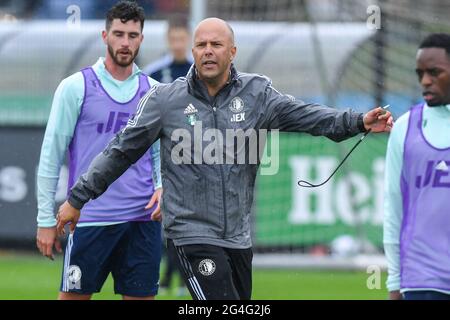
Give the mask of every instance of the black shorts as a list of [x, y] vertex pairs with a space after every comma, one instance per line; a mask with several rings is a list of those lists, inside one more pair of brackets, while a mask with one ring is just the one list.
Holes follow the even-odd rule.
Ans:
[[167, 244], [168, 251], [174, 251], [178, 257], [177, 261], [186, 285], [188, 288], [193, 299], [198, 300], [248, 300], [251, 298], [252, 286], [252, 260], [253, 256], [252, 249], [232, 249], [204, 244], [199, 244], [180, 246], [175, 246], [172, 240], [168, 239]]
[[74, 233], [69, 235], [64, 258], [64, 266], [60, 291], [84, 294], [99, 293], [110, 272], [114, 279], [114, 290], [116, 294], [137, 297], [155, 296], [158, 292], [159, 270], [161, 256], [161, 226], [159, 222], [151, 221], [144, 222], [129, 222], [105, 226], [77, 227]]

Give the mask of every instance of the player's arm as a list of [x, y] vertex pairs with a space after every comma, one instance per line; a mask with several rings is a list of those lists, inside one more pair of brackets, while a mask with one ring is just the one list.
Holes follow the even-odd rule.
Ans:
[[[152, 175], [155, 189], [159, 189], [162, 188], [161, 170], [160, 151], [160, 142], [158, 139], [150, 148], [150, 155], [152, 163]], [[148, 80], [151, 87], [152, 88], [160, 84], [159, 82], [154, 79], [148, 76]]]
[[60, 243], [56, 236], [56, 220], [54, 216], [55, 198], [60, 170], [63, 163], [67, 148], [71, 141], [80, 111], [83, 98], [84, 88], [84, 84], [81, 73], [77, 73], [61, 82], [54, 94], [51, 110], [42, 145], [37, 176], [37, 196], [38, 210], [37, 221], [38, 227], [36, 240], [38, 249], [44, 255], [53, 260], [53, 244], [58, 251], [61, 251]]
[[[150, 148], [150, 155], [152, 163], [152, 172], [154, 187], [154, 192], [145, 209], [151, 209], [157, 202], [157, 207], [153, 211], [151, 217], [152, 220], [161, 221], [161, 213], [160, 206], [162, 194], [161, 164], [160, 157], [160, 140], [157, 140]], [[151, 87], [158, 86], [159, 82], [152, 78], [148, 76], [148, 80]]]
[[278, 129], [282, 131], [299, 132], [305, 132], [315, 136], [325, 136], [334, 141], [338, 142], [370, 129], [375, 132], [389, 131], [392, 124], [392, 118], [389, 112], [384, 113], [383, 108], [377, 108], [365, 114], [355, 112], [349, 109], [345, 110], [339, 110], [318, 104], [310, 103], [305, 103], [295, 99], [291, 96], [282, 94], [268, 84], [265, 91], [264, 102], [268, 116], [268, 129]]
[[152, 165], [152, 175], [154, 187], [156, 189], [162, 188], [161, 168], [160, 151], [160, 140], [157, 140], [150, 148], [150, 153]]
[[161, 221], [161, 211], [160, 206], [162, 194], [161, 166], [160, 155], [160, 140], [157, 140], [150, 148], [150, 152], [152, 164], [152, 171], [154, 186], [155, 190], [150, 200], [145, 209], [150, 209], [157, 203], [156, 207], [153, 211], [151, 216], [152, 220]]
[[142, 157], [142, 156], [159, 137], [161, 132], [161, 125], [160, 102], [158, 100], [158, 91], [155, 86], [140, 101], [135, 117], [129, 121], [126, 127], [115, 136], [115, 137], [101, 153], [94, 158], [89, 167], [87, 172], [80, 177], [77, 182], [71, 190], [67, 201], [60, 207], [57, 225], [58, 233], [63, 233], [64, 225], [69, 222], [73, 222], [70, 227], [73, 231], [79, 218], [79, 211], [90, 199], [94, 199], [101, 195], [103, 192], [133, 164]]
[[401, 299], [400, 290], [400, 232], [402, 221], [402, 196], [400, 187], [400, 183], [403, 160], [403, 145], [407, 129], [408, 113], [398, 120], [389, 138], [386, 155], [384, 185], [384, 202], [383, 237], [384, 249], [388, 265], [388, 276], [386, 284], [391, 299]]

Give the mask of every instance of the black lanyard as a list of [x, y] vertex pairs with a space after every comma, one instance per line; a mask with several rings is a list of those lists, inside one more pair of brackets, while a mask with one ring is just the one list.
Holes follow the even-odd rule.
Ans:
[[322, 186], [323, 185], [328, 182], [337, 171], [342, 165], [354, 150], [363, 140], [371, 131], [371, 129], [370, 129], [364, 133], [359, 140], [352, 148], [347, 154], [341, 162], [336, 168], [330, 176], [323, 182], [319, 184], [313, 184], [309, 182], [304, 180], [299, 180], [297, 184], [301, 187], [313, 188]]

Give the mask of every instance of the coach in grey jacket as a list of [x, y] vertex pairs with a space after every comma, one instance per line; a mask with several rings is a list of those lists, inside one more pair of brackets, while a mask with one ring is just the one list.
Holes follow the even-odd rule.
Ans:
[[[164, 192], [162, 202], [163, 222], [170, 249], [177, 250], [185, 275], [186, 282], [194, 298], [250, 299], [251, 293], [251, 260], [250, 214], [255, 180], [259, 164], [259, 154], [255, 161], [252, 146], [265, 143], [259, 134], [265, 130], [274, 130], [309, 133], [315, 136], [325, 136], [335, 141], [340, 141], [370, 129], [374, 132], [389, 131], [392, 124], [392, 118], [389, 112], [382, 115], [382, 108], [377, 108], [364, 115], [350, 110], [342, 111], [316, 104], [303, 103], [273, 89], [270, 79], [260, 75], [240, 73], [232, 65], [236, 52], [233, 30], [225, 21], [211, 17], [201, 22], [195, 32], [192, 52], [196, 62], [185, 79], [181, 78], [170, 84], [160, 84], [141, 99], [137, 114], [109, 145], [92, 163], [87, 173], [83, 175], [71, 191], [68, 201], [61, 206], [58, 218], [58, 230], [62, 232], [64, 225], [70, 221], [72, 231], [78, 219], [79, 211], [86, 202], [99, 196], [129, 167], [138, 160], [158, 138], [161, 142], [162, 175]], [[245, 132], [242, 140], [237, 132]], [[230, 147], [231, 142], [238, 144]]]

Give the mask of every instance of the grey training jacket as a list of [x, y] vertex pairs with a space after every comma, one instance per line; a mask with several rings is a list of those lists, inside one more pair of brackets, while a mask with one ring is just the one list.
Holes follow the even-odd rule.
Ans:
[[[161, 142], [161, 165], [163, 192], [162, 206], [164, 230], [167, 238], [172, 239], [176, 245], [207, 244], [240, 249], [251, 247], [250, 226], [250, 217], [255, 181], [260, 160], [254, 161], [255, 143], [259, 145], [265, 143], [264, 139], [253, 139], [249, 135], [240, 140], [241, 144], [237, 143], [238, 138], [228, 139], [235, 141], [237, 146], [232, 148], [226, 142], [227, 133], [253, 129], [257, 132], [264, 129], [308, 133], [315, 136], [325, 136], [335, 141], [340, 141], [364, 131], [363, 115], [349, 110], [343, 111], [316, 104], [310, 104], [295, 100], [292, 96], [282, 94], [272, 87], [270, 79], [262, 75], [239, 73], [232, 66], [229, 81], [215, 97], [210, 97], [204, 84], [198, 79], [194, 65], [185, 78], [179, 78], [172, 83], [157, 85], [141, 99], [136, 115], [128, 124], [92, 162], [87, 172], [78, 181], [72, 189], [68, 200], [71, 205], [80, 209], [86, 202], [99, 196], [131, 165], [137, 161], [158, 138]], [[239, 156], [245, 156], [245, 163], [237, 161]]]

